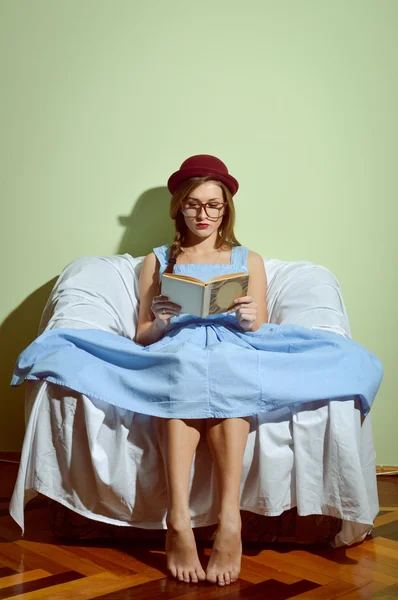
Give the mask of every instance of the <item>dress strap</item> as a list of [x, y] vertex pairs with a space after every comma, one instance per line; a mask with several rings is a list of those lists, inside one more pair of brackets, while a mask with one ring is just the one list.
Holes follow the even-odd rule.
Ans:
[[158, 259], [160, 264], [159, 274], [161, 276], [167, 267], [169, 259], [169, 250], [170, 248], [168, 244], [166, 244], [159, 247], [154, 248], [153, 251]]
[[248, 248], [244, 246], [233, 246], [232, 251], [231, 260], [231, 264], [244, 270], [247, 270], [247, 266]]

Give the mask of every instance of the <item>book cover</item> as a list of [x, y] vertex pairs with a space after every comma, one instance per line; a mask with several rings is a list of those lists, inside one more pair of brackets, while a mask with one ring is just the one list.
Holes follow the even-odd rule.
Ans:
[[212, 282], [208, 287], [210, 288], [209, 300], [206, 306], [209, 315], [225, 312], [232, 307], [236, 298], [247, 295], [248, 285], [248, 275], [244, 274], [240, 274], [231, 280], [220, 280]]

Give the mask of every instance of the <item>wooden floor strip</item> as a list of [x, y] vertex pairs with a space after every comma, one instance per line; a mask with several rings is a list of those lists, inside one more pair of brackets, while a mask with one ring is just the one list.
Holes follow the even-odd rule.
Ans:
[[[273, 580], [269, 580], [255, 586], [253, 590], [248, 589], [246, 594], [239, 594], [239, 599], [244, 598], [252, 599], [257, 598], [285, 600], [292, 598], [297, 598], [301, 596], [303, 598], [310, 598], [314, 590], [322, 589], [321, 587], [312, 582], [304, 580], [289, 585]], [[231, 589], [232, 595], [227, 599], [229, 600], [233, 598], [233, 593]]]
[[119, 551], [125, 564], [134, 572], [140, 573], [145, 575], [151, 579], [156, 579], [165, 575], [166, 575], [166, 556], [164, 550], [157, 550], [146, 548], [142, 543], [138, 544], [124, 544], [126, 543], [120, 545]]
[[350, 584], [346, 582], [340, 581], [334, 581], [330, 583], [311, 591], [300, 594], [295, 596], [293, 600], [329, 600], [337, 598], [340, 598], [341, 595], [346, 592], [352, 591], [356, 588], [355, 584]]
[[310, 561], [314, 568], [327, 575], [348, 582], [355, 582], [355, 577], [359, 576], [367, 581], [372, 580], [377, 581], [386, 585], [391, 585], [398, 582], [398, 572], [396, 569], [370, 561], [364, 558], [351, 559], [347, 557], [345, 551], [330, 549], [325, 549], [311, 555], [311, 559], [307, 554], [300, 550], [290, 552], [286, 557], [287, 561], [300, 565], [307, 566]]
[[207, 600], [206, 592], [209, 587], [202, 583], [198, 584], [178, 582], [171, 579], [165, 578], [161, 580], [152, 581], [133, 587], [128, 587], [118, 592], [113, 592], [99, 596], [96, 600], [130, 600], [139, 598], [145, 600], [166, 598], [167, 599], [173, 598], [181, 600], [185, 600], [188, 598], [195, 598], [197, 593], [201, 592], [201, 599], [203, 596]]
[[43, 557], [43, 563], [46, 564], [48, 559], [57, 563], [67, 570], [74, 570], [86, 576], [92, 575], [106, 571], [106, 570], [89, 560], [75, 554], [72, 549], [67, 548], [50, 544], [41, 543], [24, 540], [17, 541], [18, 546]]
[[275, 568], [257, 562], [246, 557], [242, 561], [242, 567], [240, 575], [242, 578], [253, 583], [257, 583], [268, 579], [272, 579], [287, 584], [296, 583], [304, 579], [303, 575], [299, 577], [279, 570]]
[[[100, 573], [98, 574], [84, 578], [78, 581], [74, 581], [53, 586], [49, 589], [47, 598], [53, 600], [69, 600], [73, 599], [84, 600], [90, 600], [94, 598], [98, 598], [101, 594], [114, 592], [128, 588], [148, 582], [148, 578], [139, 574], [125, 577], [121, 577], [107, 573]], [[46, 598], [40, 590], [36, 590], [26, 594], [26, 593], [14, 597], [15, 600], [42, 600]]]
[[23, 596], [24, 598], [30, 594], [28, 593], [35, 593], [37, 589], [42, 596], [42, 599], [48, 592], [43, 593], [42, 590], [54, 586], [64, 584], [68, 582], [75, 581], [83, 577], [80, 573], [69, 571], [29, 581], [24, 581], [13, 586], [0, 589], [0, 599]]
[[392, 541], [398, 542], [398, 520], [397, 520], [374, 528], [372, 533], [373, 537], [383, 537], [387, 538]]
[[[7, 542], [0, 544], [0, 562], [4, 565], [16, 570], [18, 572], [36, 569], [43, 568], [43, 557], [22, 547], [17, 543]], [[57, 574], [68, 571], [69, 569], [47, 557], [45, 561], [45, 569], [52, 574]]]
[[347, 557], [355, 559], [362, 557], [370, 560], [376, 562], [396, 568], [398, 568], [398, 553], [395, 551], [375, 544], [371, 545], [364, 541], [361, 546], [356, 546], [351, 548], [347, 548], [346, 553]]
[[380, 546], [386, 547], [396, 551], [398, 554], [398, 541], [389, 539], [382, 536], [376, 536], [378, 537], [374, 537], [371, 541]]
[[374, 522], [374, 527], [378, 527], [398, 520], [398, 511], [395, 510], [394, 512], [389, 512], [381, 516], [377, 517], [376, 518]]
[[0, 578], [0, 590], [4, 588], [15, 586], [21, 583], [24, 583], [35, 580], [50, 576], [50, 573], [42, 569], [36, 569], [38, 570], [27, 571], [20, 573], [15, 574]]
[[0, 578], [15, 574], [16, 572], [15, 570], [11, 569], [8, 567], [0, 567]]
[[[166, 578], [155, 582], [151, 582], [132, 588], [126, 588], [121, 591], [99, 596], [96, 600], [152, 600], [165, 598], [167, 600], [211, 600], [226, 595], [228, 600], [230, 600], [235, 597], [242, 598], [260, 598], [255, 593], [257, 586], [240, 579], [232, 585], [222, 587], [210, 585], [206, 583], [200, 583], [196, 584], [179, 582], [171, 578]], [[269, 600], [273, 597], [269, 596]]]
[[397, 600], [398, 596], [398, 584], [395, 585], [391, 586], [390, 586], [383, 589], [377, 592], [372, 596], [372, 600]]
[[120, 550], [109, 547], [88, 546], [73, 546], [70, 548], [76, 556], [88, 561], [102, 569], [102, 570], [122, 576], [135, 574], [137, 572], [129, 565], [128, 554], [126, 557]]
[[[257, 562], [264, 565], [268, 565], [272, 568], [284, 573], [285, 573], [322, 585], [332, 582], [335, 579], [322, 574], [311, 568], [305, 568], [292, 564], [281, 559], [277, 553], [270, 550], [266, 550], [261, 552], [258, 556], [250, 556], [250, 560]], [[362, 579], [360, 583], [364, 583]]]
[[374, 599], [375, 593], [381, 590], [385, 589], [386, 586], [377, 582], [371, 581], [364, 585], [351, 591], [338, 596], [336, 597], [340, 600], [369, 600]]

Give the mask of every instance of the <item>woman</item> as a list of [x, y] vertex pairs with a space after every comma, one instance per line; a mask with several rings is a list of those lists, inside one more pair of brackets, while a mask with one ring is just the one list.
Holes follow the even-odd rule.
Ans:
[[[240, 417], [225, 419], [158, 419], [159, 432], [162, 439], [169, 496], [166, 544], [168, 571], [180, 580], [196, 582], [204, 579], [222, 585], [235, 581], [239, 574], [241, 554], [240, 484], [243, 454], [249, 431], [249, 420]], [[206, 265], [204, 281], [212, 276], [230, 271], [232, 248], [240, 246], [234, 234], [234, 209], [232, 195], [238, 188], [237, 182], [228, 173], [224, 164], [213, 156], [194, 156], [184, 162], [180, 170], [169, 179], [169, 189], [173, 194], [170, 213], [176, 224], [176, 238], [170, 249], [167, 271], [171, 271], [173, 265], [184, 265], [183, 272], [201, 276], [196, 265]], [[188, 503], [188, 491], [193, 458], [201, 433], [205, 433], [213, 458], [219, 484], [220, 498], [219, 523], [211, 557], [205, 574], [197, 554]], [[152, 344], [165, 335], [173, 317], [179, 316], [181, 307], [169, 301], [167, 297], [158, 295], [160, 272], [164, 270], [167, 247], [163, 247], [145, 257], [140, 277], [140, 306], [136, 341], [144, 345]], [[247, 261], [249, 276], [248, 295], [237, 299], [235, 305], [229, 312], [234, 313], [242, 331], [255, 331], [268, 320], [266, 301], [267, 281], [262, 256], [249, 250]], [[213, 173], [214, 174], [190, 178], [194, 173]]]
[[[243, 455], [249, 431], [249, 417], [280, 408], [318, 400], [359, 398], [363, 415], [368, 413], [380, 385], [383, 371], [380, 361], [359, 344], [338, 334], [294, 325], [275, 325], [268, 323], [266, 300], [267, 281], [262, 257], [238, 244], [234, 234], [234, 207], [232, 198], [239, 185], [222, 161], [208, 154], [188, 158], [169, 179], [168, 186], [171, 193], [171, 217], [175, 220], [176, 232], [174, 243], [156, 248], [144, 260], [140, 277], [140, 311], [135, 341], [98, 329], [52, 329], [42, 334], [19, 356], [11, 383], [18, 386], [26, 379], [47, 380], [128, 410], [156, 417], [168, 488], [166, 553], [169, 572], [178, 580], [195, 582], [204, 580], [226, 586], [238, 578], [241, 558], [240, 486]], [[206, 280], [225, 273], [245, 272], [249, 274], [248, 295], [236, 299], [230, 311], [204, 319], [181, 313], [180, 307], [159, 294], [162, 273], [172, 270]], [[192, 460], [201, 434], [205, 436], [212, 454], [219, 488], [218, 528], [206, 574], [199, 561], [192, 530], [188, 496]]]

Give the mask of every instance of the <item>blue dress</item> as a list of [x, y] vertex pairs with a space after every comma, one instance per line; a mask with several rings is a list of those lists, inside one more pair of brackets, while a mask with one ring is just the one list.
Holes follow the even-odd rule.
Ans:
[[[160, 340], [146, 347], [113, 333], [94, 329], [78, 330], [66, 328], [53, 329], [43, 333], [20, 354], [10, 383], [17, 386], [27, 379], [48, 381], [135, 412], [166, 418], [225, 418], [249, 416], [311, 401], [337, 399], [343, 401], [358, 397], [363, 415], [368, 413], [381, 383], [383, 370], [380, 360], [358, 343], [335, 333], [292, 325], [263, 324], [256, 332], [243, 332], [234, 315], [225, 313], [205, 318], [182, 314], [172, 319], [169, 329]], [[242, 271], [247, 272], [247, 247], [236, 246], [232, 250], [231, 264], [176, 264], [173, 272], [191, 275], [205, 281], [217, 275]], [[153, 249], [160, 262], [160, 273], [165, 270], [168, 261], [169, 245]]]

